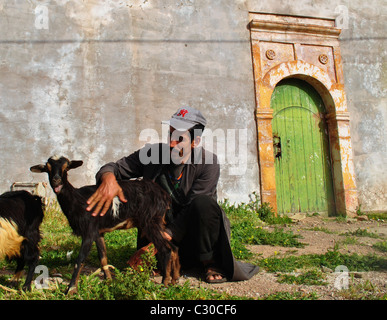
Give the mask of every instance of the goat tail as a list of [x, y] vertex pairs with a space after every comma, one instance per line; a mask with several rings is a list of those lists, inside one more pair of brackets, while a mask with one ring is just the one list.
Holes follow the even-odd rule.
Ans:
[[4, 218], [0, 218], [0, 259], [2, 259], [5, 255], [11, 258], [16, 256], [20, 256], [21, 252], [22, 242], [26, 239], [18, 233], [18, 228], [15, 222], [8, 220]]

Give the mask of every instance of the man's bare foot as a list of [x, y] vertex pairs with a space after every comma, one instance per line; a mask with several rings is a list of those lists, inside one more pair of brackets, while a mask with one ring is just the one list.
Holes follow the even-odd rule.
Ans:
[[220, 268], [216, 267], [213, 261], [206, 261], [205, 263], [204, 261], [205, 273], [205, 281], [209, 283], [222, 283], [227, 281], [226, 275], [225, 274]]

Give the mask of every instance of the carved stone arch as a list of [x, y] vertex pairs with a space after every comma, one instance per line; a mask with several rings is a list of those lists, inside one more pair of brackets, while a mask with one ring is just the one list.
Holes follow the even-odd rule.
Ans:
[[308, 18], [300, 24], [300, 17], [281, 16], [285, 22], [278, 22], [278, 17], [274, 18], [272, 23], [267, 23], [274, 15], [262, 14], [252, 14], [253, 21], [250, 23], [256, 98], [256, 116], [258, 135], [258, 153], [259, 157], [261, 198], [262, 202], [268, 202], [276, 211], [277, 207], [272, 126], [273, 111], [270, 105], [272, 94], [276, 86], [281, 80], [291, 77], [302, 79], [312, 85], [320, 95], [327, 110], [325, 117], [328, 126], [336, 208], [337, 214], [354, 215], [358, 204], [349, 126], [349, 117], [344, 88], [340, 52], [338, 40], [339, 30], [323, 19], [320, 25], [316, 25], [319, 19], [313, 18], [313, 24], [308, 25]]

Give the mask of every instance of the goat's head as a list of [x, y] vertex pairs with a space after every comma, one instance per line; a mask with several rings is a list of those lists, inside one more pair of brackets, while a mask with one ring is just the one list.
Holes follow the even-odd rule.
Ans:
[[56, 194], [60, 192], [65, 182], [67, 182], [67, 171], [78, 167], [82, 165], [84, 161], [79, 161], [75, 160], [71, 161], [64, 157], [53, 156], [49, 158], [46, 164], [41, 164], [33, 166], [29, 169], [33, 172], [41, 173], [42, 172], [47, 172], [49, 177], [49, 181], [51, 186]]

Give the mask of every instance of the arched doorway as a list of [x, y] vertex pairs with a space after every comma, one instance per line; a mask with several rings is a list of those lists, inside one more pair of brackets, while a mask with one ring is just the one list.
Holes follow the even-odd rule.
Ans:
[[[276, 168], [276, 154], [273, 149], [280, 141], [274, 141], [272, 124], [275, 112], [271, 103], [274, 90], [282, 86], [276, 86], [284, 79], [296, 78], [310, 84], [319, 94], [325, 108], [325, 114], [315, 109], [309, 113], [316, 122], [320, 117], [319, 125], [325, 125], [328, 132], [330, 147], [329, 152], [324, 151], [325, 156], [330, 153], [334, 190], [335, 210], [327, 210], [329, 214], [354, 216], [358, 204], [354, 166], [352, 152], [350, 129], [350, 118], [347, 105], [344, 87], [344, 79], [341, 59], [339, 37], [341, 30], [335, 27], [335, 21], [331, 19], [305, 17], [254, 12], [250, 12], [251, 47], [252, 51], [256, 104], [256, 112], [258, 147], [258, 158], [261, 202], [269, 203], [276, 213], [278, 192]], [[334, 201], [328, 201], [330, 205]], [[298, 154], [297, 150], [292, 153]]]
[[316, 90], [308, 83], [299, 79], [291, 78], [280, 81], [274, 89], [271, 99], [271, 107], [273, 111], [272, 129], [273, 135], [273, 144], [278, 213], [317, 212], [327, 215], [333, 215], [335, 211], [335, 206], [328, 129], [325, 120], [326, 109], [322, 99]]

